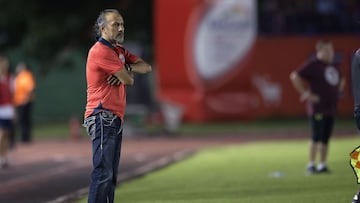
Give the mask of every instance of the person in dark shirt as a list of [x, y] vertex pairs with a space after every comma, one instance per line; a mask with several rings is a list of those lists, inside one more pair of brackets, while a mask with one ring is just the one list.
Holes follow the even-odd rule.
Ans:
[[[339, 97], [343, 92], [345, 85], [345, 80], [340, 71], [338, 64], [334, 64], [334, 47], [331, 41], [321, 40], [317, 42], [315, 47], [316, 51], [316, 57], [310, 59], [302, 66], [290, 74], [291, 81], [294, 87], [299, 93], [301, 102], [306, 102], [307, 106], [307, 113], [309, 117], [311, 125], [312, 133], [309, 156], [309, 162], [307, 168], [308, 174], [329, 172], [326, 162], [328, 154], [328, 143], [332, 133], [337, 104]], [[315, 162], [317, 157], [319, 155], [320, 160], [317, 166]]]
[[352, 82], [352, 87], [354, 99], [354, 116], [357, 129], [360, 131], [360, 77], [360, 49], [358, 49], [355, 53], [352, 60], [351, 72]]
[[[353, 56], [352, 60], [351, 69], [352, 87], [352, 91], [354, 98], [354, 116], [356, 127], [359, 131], [360, 133], [360, 77], [360, 49], [358, 49]], [[360, 189], [355, 195], [353, 198], [352, 203], [360, 203]]]

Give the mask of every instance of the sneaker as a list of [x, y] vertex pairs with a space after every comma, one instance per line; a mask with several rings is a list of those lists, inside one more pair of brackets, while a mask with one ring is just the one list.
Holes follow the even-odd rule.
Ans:
[[330, 171], [327, 167], [323, 167], [319, 169], [317, 169], [317, 173], [330, 173]]
[[353, 197], [352, 202], [353, 203], [360, 203], [360, 199], [358, 194], [357, 194]]
[[308, 166], [307, 169], [307, 174], [311, 174], [309, 175], [316, 173], [317, 171], [315, 167], [316, 166]]

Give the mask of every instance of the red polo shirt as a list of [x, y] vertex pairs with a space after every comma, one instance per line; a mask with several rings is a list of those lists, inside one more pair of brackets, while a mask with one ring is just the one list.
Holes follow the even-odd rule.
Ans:
[[85, 114], [85, 118], [89, 116], [98, 110], [106, 109], [111, 111], [122, 119], [124, 117], [126, 102], [126, 90], [125, 85], [121, 84], [119, 86], [109, 85], [107, 81], [108, 76], [117, 72], [124, 68], [124, 63], [134, 63], [138, 58], [138, 57], [130, 53], [123, 47], [119, 46], [115, 47], [105, 40], [100, 38], [89, 51], [87, 61], [86, 68], [87, 90], [87, 101]]

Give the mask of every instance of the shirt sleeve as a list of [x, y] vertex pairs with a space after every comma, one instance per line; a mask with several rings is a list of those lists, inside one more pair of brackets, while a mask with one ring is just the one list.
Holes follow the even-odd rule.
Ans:
[[139, 59], [139, 57], [133, 54], [126, 49], [124, 47], [124, 55], [126, 63], [132, 64], [130, 63], [135, 63], [135, 61]]
[[353, 56], [352, 60], [351, 71], [352, 89], [353, 94], [354, 98], [354, 109], [355, 115], [356, 115], [360, 116], [360, 49], [358, 49]]
[[122, 64], [121, 60], [120, 60], [115, 51], [109, 48], [110, 49], [106, 49], [100, 53], [96, 59], [96, 63], [100, 69], [109, 74], [113, 74], [119, 71], [124, 68], [124, 64]]
[[313, 63], [309, 62], [306, 62], [306, 63], [299, 67], [297, 71], [297, 72], [301, 78], [308, 80], [313, 75], [311, 65]]

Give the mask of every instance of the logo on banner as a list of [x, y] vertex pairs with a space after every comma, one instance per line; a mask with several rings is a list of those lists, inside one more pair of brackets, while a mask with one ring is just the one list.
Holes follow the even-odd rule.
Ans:
[[257, 27], [256, 22], [256, 8], [255, 1], [251, 0], [227, 0], [217, 1], [213, 0], [213, 4], [199, 22], [194, 38], [193, 45], [193, 55], [196, 69], [200, 77], [205, 80], [212, 80], [232, 70], [245, 56], [252, 46], [256, 38], [256, 31]]

